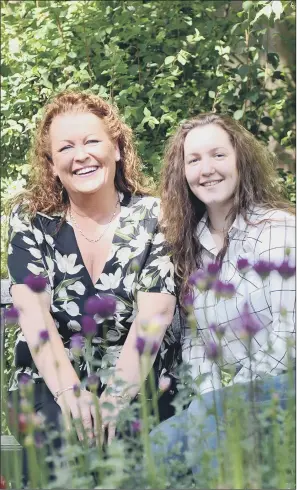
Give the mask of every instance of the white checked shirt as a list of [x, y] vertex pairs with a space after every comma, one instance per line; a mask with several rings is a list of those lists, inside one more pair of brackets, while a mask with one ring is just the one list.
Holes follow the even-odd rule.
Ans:
[[[244, 303], [247, 301], [256, 321], [263, 326], [252, 340], [252, 365], [253, 378], [267, 374], [276, 375], [286, 370], [287, 338], [294, 338], [295, 326], [295, 277], [283, 280], [277, 271], [273, 271], [268, 278], [263, 280], [252, 269], [244, 275], [237, 268], [238, 258], [246, 258], [252, 265], [259, 260], [272, 261], [278, 265], [284, 260], [286, 248], [290, 248], [289, 264], [295, 266], [295, 217], [285, 212], [277, 210], [266, 210], [256, 207], [248, 216], [249, 221], [256, 224], [248, 224], [241, 215], [237, 216], [228, 233], [229, 245], [223, 261], [219, 279], [225, 282], [232, 282], [236, 289], [236, 294], [230, 299], [216, 299], [214, 291], [195, 292], [194, 307], [197, 324], [197, 338], [188, 327], [183, 340], [183, 360], [190, 363], [193, 376], [205, 375], [199, 389], [202, 393], [221, 388], [221, 383], [218, 365], [205, 358], [204, 342], [209, 340], [218, 341], [208, 326], [213, 323], [226, 326], [226, 332], [222, 340], [222, 360], [219, 367], [239, 370], [234, 378], [234, 382], [246, 382], [250, 380], [250, 361], [246, 344], [240, 335], [238, 324]], [[197, 234], [204, 249], [202, 257], [204, 265], [214, 261], [218, 253], [215, 243], [207, 225], [207, 213], [198, 224]], [[286, 316], [281, 314], [281, 307], [286, 309]]]

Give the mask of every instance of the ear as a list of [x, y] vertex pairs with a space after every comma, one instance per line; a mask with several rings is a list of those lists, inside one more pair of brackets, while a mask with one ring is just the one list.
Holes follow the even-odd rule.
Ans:
[[116, 143], [115, 146], [115, 161], [118, 162], [120, 161], [121, 157], [120, 151], [118, 143]]

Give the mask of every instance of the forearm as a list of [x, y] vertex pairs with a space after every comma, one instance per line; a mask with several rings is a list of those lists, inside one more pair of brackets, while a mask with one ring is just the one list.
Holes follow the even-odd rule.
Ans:
[[[49, 389], [53, 394], [57, 391], [77, 383], [79, 383], [79, 379], [67, 355], [57, 329], [52, 318], [50, 312], [37, 303], [33, 308], [22, 308], [20, 311], [19, 322], [27, 342], [34, 362], [39, 372]], [[49, 335], [49, 340], [42, 344], [39, 334], [41, 330], [47, 330]]]

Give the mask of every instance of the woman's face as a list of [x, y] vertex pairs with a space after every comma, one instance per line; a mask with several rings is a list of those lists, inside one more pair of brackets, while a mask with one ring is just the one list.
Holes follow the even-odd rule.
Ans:
[[77, 113], [73, 112], [59, 115], [54, 118], [50, 127], [50, 141], [54, 175], [59, 177], [68, 194], [79, 193], [92, 194], [104, 187], [108, 187], [113, 188], [116, 168], [116, 163], [120, 158], [120, 152], [117, 144], [112, 141], [102, 120], [98, 117], [91, 113]]
[[196, 127], [189, 132], [185, 138], [184, 147], [185, 176], [191, 190], [197, 198], [205, 204], [208, 209], [224, 206], [231, 207], [234, 194], [238, 181], [238, 174], [236, 162], [236, 153], [232, 145], [227, 132], [217, 124], [207, 124], [207, 125]]

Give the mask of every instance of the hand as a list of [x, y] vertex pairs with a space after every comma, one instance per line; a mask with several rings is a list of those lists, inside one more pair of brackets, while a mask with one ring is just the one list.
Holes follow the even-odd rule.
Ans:
[[[116, 428], [116, 423], [120, 412], [126, 404], [123, 402], [122, 398], [109, 395], [107, 395], [103, 392], [100, 398], [100, 403], [102, 422], [102, 426], [103, 432], [108, 431], [108, 435], [107, 444], [110, 445], [115, 436]], [[105, 403], [109, 403], [113, 405], [114, 409], [110, 411], [102, 405]]]
[[67, 430], [71, 430], [72, 425], [71, 421], [71, 417], [77, 422], [76, 427], [77, 434], [80, 441], [84, 440], [84, 435], [81, 426], [82, 425], [89, 439], [92, 439], [100, 433], [101, 435], [101, 428], [97, 421], [95, 402], [94, 397], [96, 397], [98, 401], [98, 407], [99, 405], [99, 399], [92, 393], [86, 390], [81, 390], [80, 396], [76, 396], [73, 391], [66, 391], [59, 396], [57, 403], [61, 408], [64, 418]]

